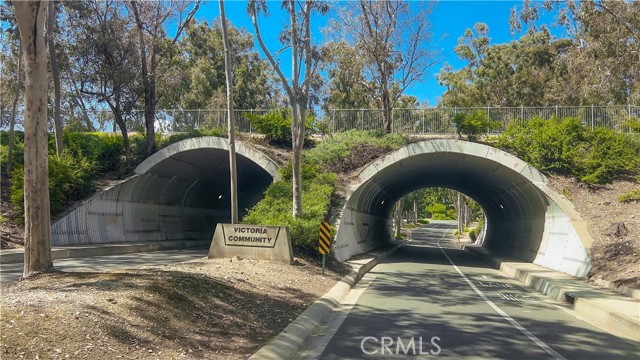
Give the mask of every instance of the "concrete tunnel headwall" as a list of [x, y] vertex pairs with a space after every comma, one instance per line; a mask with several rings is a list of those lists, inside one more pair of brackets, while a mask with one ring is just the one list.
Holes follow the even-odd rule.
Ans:
[[375, 161], [360, 172], [355, 182], [348, 190], [348, 199], [343, 209], [334, 248], [336, 258], [342, 262], [352, 256], [378, 247], [394, 239], [390, 215], [394, 203], [408, 193], [426, 187], [446, 187], [462, 192], [477, 201], [485, 211], [486, 221], [482, 245], [495, 251], [575, 276], [585, 276], [590, 268], [588, 250], [591, 245], [591, 239], [584, 222], [568, 200], [548, 187], [546, 177], [527, 163], [503, 151], [481, 144], [449, 139], [445, 140], [432, 140], [411, 144]]
[[[172, 144], [150, 156], [135, 169], [135, 175], [95, 195], [57, 221], [52, 226], [52, 242], [54, 246], [67, 245], [172, 240], [211, 240], [217, 222], [228, 222], [230, 218], [230, 189], [228, 143], [227, 139], [215, 137], [199, 137], [185, 140]], [[278, 165], [267, 156], [238, 140], [236, 147], [237, 159], [239, 212], [241, 216], [262, 198], [265, 190], [271, 182], [278, 179]]]

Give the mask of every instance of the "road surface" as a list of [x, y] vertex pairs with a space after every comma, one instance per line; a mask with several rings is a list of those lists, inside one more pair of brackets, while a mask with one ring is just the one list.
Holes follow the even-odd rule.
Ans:
[[[207, 256], [208, 249], [184, 249], [180, 250], [172, 250], [136, 253], [121, 255], [99, 256], [80, 258], [73, 258], [54, 260], [54, 267], [59, 270], [66, 271], [97, 271], [120, 268], [127, 268], [141, 266], [161, 265], [185, 261], [200, 258]], [[16, 263], [12, 264], [0, 264], [0, 283], [2, 287], [17, 281], [21, 277], [23, 269], [23, 263]]]
[[504, 277], [496, 270], [488, 267], [472, 255], [452, 245], [455, 222], [439, 222], [413, 230], [413, 241], [397, 250], [382, 263], [377, 266], [350, 292], [340, 310], [336, 311], [326, 327], [310, 340], [307, 350], [299, 354], [301, 359], [405, 359], [410, 358], [431, 359], [595, 359], [640, 359], [639, 344], [620, 339], [603, 331], [576, 317], [571, 310]]

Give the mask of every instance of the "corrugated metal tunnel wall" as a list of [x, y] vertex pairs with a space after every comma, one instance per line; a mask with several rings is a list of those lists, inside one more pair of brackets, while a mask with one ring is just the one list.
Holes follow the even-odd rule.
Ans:
[[483, 245], [506, 254], [572, 275], [583, 276], [591, 269], [587, 250], [591, 244], [591, 239], [582, 220], [567, 200], [547, 187], [547, 179], [535, 169], [512, 155], [486, 145], [456, 140], [432, 140], [409, 145], [374, 162], [360, 173], [356, 184], [350, 188], [350, 195], [343, 211], [334, 248], [337, 260], [345, 260], [353, 255], [373, 249], [393, 239], [391, 212], [393, 204], [403, 196], [417, 189], [428, 187], [445, 187], [460, 191], [476, 200], [483, 208], [487, 217], [486, 232]]
[[[210, 137], [183, 140], [173, 144], [151, 156], [136, 168], [136, 175], [111, 188], [97, 194], [56, 222], [52, 227], [52, 245], [65, 245], [170, 240], [211, 240], [216, 223], [230, 220], [230, 211], [228, 151], [226, 139]], [[278, 166], [265, 155], [239, 141], [237, 145], [238, 193], [240, 216], [262, 198], [265, 189], [278, 175]]]

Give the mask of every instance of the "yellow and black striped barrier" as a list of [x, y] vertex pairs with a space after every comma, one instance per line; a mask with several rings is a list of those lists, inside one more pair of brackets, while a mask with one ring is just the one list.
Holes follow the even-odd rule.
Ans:
[[324, 276], [325, 269], [326, 255], [330, 253], [331, 245], [331, 227], [328, 222], [324, 222], [320, 224], [320, 233], [318, 250], [323, 257], [322, 260], [322, 272]]

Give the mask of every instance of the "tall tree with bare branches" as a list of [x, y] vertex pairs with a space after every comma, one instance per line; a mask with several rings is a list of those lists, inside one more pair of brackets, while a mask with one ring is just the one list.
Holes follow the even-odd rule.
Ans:
[[[320, 57], [318, 48], [312, 45], [311, 38], [311, 18], [313, 13], [325, 14], [328, 10], [328, 5], [315, 1], [300, 1], [286, 0], [282, 2], [282, 9], [287, 12], [289, 23], [280, 34], [279, 38], [284, 47], [274, 54], [265, 46], [258, 21], [259, 15], [268, 15], [266, 0], [251, 0], [249, 4], [247, 10], [252, 20], [256, 36], [260, 47], [277, 74], [289, 100], [292, 113], [292, 161], [293, 203], [292, 214], [294, 218], [302, 215], [302, 189], [301, 166], [308, 109], [310, 98], [310, 92]], [[281, 55], [285, 50], [290, 52], [292, 73], [290, 79], [285, 76], [281, 68], [280, 62], [276, 59], [276, 55]]]
[[391, 132], [391, 113], [397, 102], [406, 90], [415, 83], [423, 80], [428, 70], [437, 62], [437, 54], [431, 47], [431, 34], [429, 17], [433, 8], [433, 2], [418, 2], [361, 0], [357, 3], [349, 3], [338, 11], [338, 20], [332, 23], [334, 33], [353, 48], [357, 57], [354, 62], [363, 63], [363, 70], [359, 76], [359, 82], [379, 105], [382, 111], [385, 132]]
[[176, 22], [177, 28], [175, 35], [169, 41], [171, 45], [175, 45], [185, 28], [193, 18], [200, 5], [200, 0], [194, 2], [188, 1], [173, 1], [169, 2], [157, 1], [130, 1], [130, 7], [136, 27], [138, 37], [142, 79], [144, 94], [144, 112], [146, 135], [146, 152], [148, 156], [155, 151], [155, 114], [157, 101], [156, 86], [159, 66], [162, 61], [168, 61], [172, 58], [170, 50], [161, 55], [162, 50], [166, 48], [166, 34], [164, 28], [165, 23], [172, 21]]

